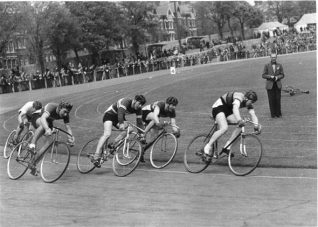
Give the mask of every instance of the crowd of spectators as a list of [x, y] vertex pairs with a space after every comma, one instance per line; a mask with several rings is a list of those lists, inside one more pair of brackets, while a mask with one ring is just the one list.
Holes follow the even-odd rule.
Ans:
[[243, 41], [236, 39], [231, 39], [232, 43], [225, 43], [221, 44], [217, 42], [202, 42], [199, 52], [191, 53], [186, 53], [186, 48], [180, 48], [175, 47], [171, 49], [161, 51], [157, 50], [151, 52], [148, 59], [139, 52], [136, 57], [132, 56], [119, 60], [114, 64], [105, 63], [99, 66], [82, 66], [80, 62], [77, 66], [70, 62], [67, 66], [63, 66], [61, 70], [56, 69], [52, 70], [46, 69], [44, 73], [37, 72], [32, 74], [28, 74], [20, 71], [19, 68], [13, 69], [8, 73], [7, 71], [0, 71], [0, 93], [5, 93], [22, 91], [53, 87], [65, 86], [109, 79], [149, 72], [168, 69], [172, 66], [179, 67], [183, 67], [220, 61], [225, 61], [266, 56], [273, 52], [278, 54], [282, 54], [312, 50], [316, 50], [316, 31], [304, 31], [299, 33], [294, 30], [289, 31], [275, 32], [273, 38], [265, 34], [257, 41], [259, 42], [248, 46]]

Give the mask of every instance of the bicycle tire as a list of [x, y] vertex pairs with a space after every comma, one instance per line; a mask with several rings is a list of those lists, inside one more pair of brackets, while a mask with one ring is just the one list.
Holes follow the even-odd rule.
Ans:
[[[247, 156], [241, 154], [240, 150], [240, 146], [241, 142], [236, 143], [232, 147], [230, 151], [230, 153], [228, 157], [228, 165], [232, 173], [238, 176], [244, 176], [249, 174], [254, 171], [257, 167], [261, 160], [262, 155], [263, 151], [263, 147], [261, 142], [259, 138], [255, 135], [249, 134], [242, 136], [245, 141], [246, 150]], [[231, 159], [231, 154], [235, 155]]]
[[[40, 171], [42, 180], [47, 183], [52, 183], [60, 179], [65, 172], [68, 167], [70, 159], [70, 151], [68, 145], [64, 142], [56, 141], [50, 145], [45, 152], [42, 158], [41, 162]], [[52, 148], [53, 145], [53, 150]]]
[[25, 133], [21, 141], [24, 141], [31, 142], [32, 139], [34, 135], [35, 134], [31, 131], [29, 131]]
[[8, 159], [7, 166], [7, 173], [10, 179], [15, 180], [19, 179], [20, 178], [24, 175], [28, 168], [28, 166], [33, 157], [33, 156], [27, 149], [27, 147], [29, 143], [26, 141], [22, 141], [12, 150]]
[[[206, 169], [209, 165], [211, 162], [211, 160], [207, 162], [202, 160], [203, 151], [204, 147], [209, 141], [209, 139], [208, 134], [199, 134], [192, 139], [187, 147], [185, 152], [184, 155], [184, 164], [187, 171], [193, 173], [199, 173]], [[214, 153], [214, 148], [213, 151]]]
[[78, 154], [77, 161], [77, 168], [80, 173], [85, 174], [89, 173], [90, 172], [95, 169], [95, 165], [91, 162], [91, 158], [92, 158], [94, 154], [99, 140], [98, 138], [93, 138], [95, 139], [92, 139], [85, 144]]
[[174, 134], [170, 133], [165, 133], [158, 138], [157, 138], [153, 145], [152, 145], [150, 153], [150, 161], [153, 167], [159, 169], [166, 167], [173, 159], [175, 157], [177, 150], [178, 146], [178, 142], [177, 139]]
[[3, 152], [3, 157], [6, 159], [8, 159], [10, 155], [12, 150], [14, 149], [15, 145], [13, 143], [13, 138], [16, 133], [16, 130], [12, 130], [6, 140]]
[[126, 145], [126, 149], [128, 148], [129, 150], [124, 151], [124, 143], [121, 144], [116, 151], [115, 156], [114, 154], [112, 165], [113, 171], [115, 175], [120, 177], [124, 177], [132, 173], [137, 167], [140, 161], [142, 152], [142, 146], [139, 140], [134, 138], [130, 138], [129, 140], [128, 138]]

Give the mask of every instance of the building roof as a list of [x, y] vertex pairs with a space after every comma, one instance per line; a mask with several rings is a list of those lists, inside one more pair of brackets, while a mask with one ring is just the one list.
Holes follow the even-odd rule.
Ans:
[[309, 14], [304, 14], [300, 19], [294, 26], [296, 27], [297, 26], [307, 26], [307, 24], [316, 24], [317, 19], [316, 14], [317, 13], [313, 13]]

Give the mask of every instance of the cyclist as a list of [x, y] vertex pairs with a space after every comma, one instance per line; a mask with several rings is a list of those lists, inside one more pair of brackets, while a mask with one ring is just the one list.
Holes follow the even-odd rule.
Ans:
[[[257, 100], [257, 96], [256, 92], [250, 90], [246, 92], [229, 92], [223, 95], [213, 104], [212, 109], [212, 115], [214, 119], [218, 125], [218, 129], [212, 136], [210, 140], [204, 148], [204, 156], [203, 156], [206, 161], [210, 161], [212, 157], [211, 152], [212, 144], [220, 138], [228, 129], [228, 123], [237, 123], [239, 127], [234, 130], [229, 140], [226, 142], [225, 147], [229, 144], [231, 140], [235, 138], [241, 130], [241, 129], [245, 124], [241, 117], [239, 109], [242, 108], [247, 108], [253, 122], [255, 122], [254, 129], [255, 131], [259, 131], [260, 129], [258, 125], [258, 119], [255, 113], [253, 105]], [[224, 153], [227, 155], [229, 154], [230, 148], [227, 149], [223, 148], [218, 155]]]
[[[36, 122], [39, 122], [39, 126], [36, 130], [31, 142], [28, 147], [32, 152], [35, 152], [36, 143], [41, 136], [43, 135], [48, 136], [52, 135], [53, 123], [54, 120], [63, 120], [67, 131], [70, 135], [72, 135], [72, 131], [70, 126], [69, 123], [69, 114], [72, 109], [73, 105], [70, 103], [63, 101], [62, 100], [59, 104], [55, 103], [49, 103], [42, 109], [42, 113], [39, 117], [40, 120], [36, 120]], [[45, 145], [37, 152], [40, 156], [45, 150], [49, 144], [51, 140], [47, 139], [46, 138]], [[68, 136], [68, 143], [74, 145], [75, 139], [73, 136]], [[31, 168], [31, 174], [35, 175], [35, 167]]]
[[[180, 136], [180, 131], [178, 127], [176, 125], [176, 119], [175, 121], [176, 114], [175, 109], [178, 103], [178, 99], [174, 97], [171, 96], [166, 99], [166, 101], [157, 101], [142, 108], [142, 119], [146, 126], [144, 130], [145, 136], [148, 131], [152, 130], [152, 134], [153, 134], [157, 133], [158, 129], [162, 129], [163, 125], [159, 120], [160, 117], [169, 117], [174, 133], [178, 139]], [[144, 162], [144, 158], [142, 154], [141, 161]]]
[[[142, 106], [146, 103], [146, 98], [142, 95], [137, 95], [133, 98], [124, 98], [120, 99], [115, 103], [110, 106], [104, 113], [103, 118], [104, 131], [98, 142], [96, 150], [94, 155], [91, 160], [94, 165], [99, 168], [101, 167], [100, 161], [101, 159], [102, 146], [106, 143], [107, 146], [108, 139], [111, 135], [112, 130], [112, 126], [118, 129], [123, 130], [128, 127], [125, 123], [125, 114], [136, 114], [137, 124], [138, 127], [142, 127], [141, 114], [141, 110]], [[115, 144], [119, 141], [125, 136], [125, 131], [116, 138], [112, 144], [108, 144], [108, 147], [112, 150]]]
[[25, 125], [32, 121], [33, 115], [34, 113], [38, 113], [40, 112], [42, 107], [42, 103], [38, 101], [30, 101], [23, 105], [23, 107], [19, 109], [18, 114], [18, 126], [16, 130], [16, 134], [14, 136], [13, 141], [16, 145], [18, 143], [19, 137], [24, 128]]

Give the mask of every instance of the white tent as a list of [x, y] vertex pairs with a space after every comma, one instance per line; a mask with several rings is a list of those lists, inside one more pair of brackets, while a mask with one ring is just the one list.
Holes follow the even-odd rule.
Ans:
[[309, 26], [307, 25], [313, 25], [314, 23], [316, 27], [316, 20], [317, 22], [316, 13], [311, 13], [313, 14], [304, 14], [301, 18], [294, 26], [295, 29], [299, 32], [300, 32], [300, 28], [305, 28]]
[[261, 33], [265, 31], [265, 32], [269, 32], [271, 37], [272, 35], [273, 37], [273, 31], [278, 28], [282, 31], [284, 30], [288, 30], [289, 27], [288, 26], [278, 22], [279, 21], [276, 21], [272, 22], [266, 22], [262, 24], [257, 28], [254, 30], [259, 32]]

